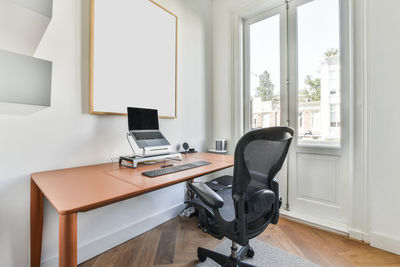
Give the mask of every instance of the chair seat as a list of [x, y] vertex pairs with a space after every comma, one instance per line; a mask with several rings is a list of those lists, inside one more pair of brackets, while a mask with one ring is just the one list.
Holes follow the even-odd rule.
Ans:
[[[267, 189], [267, 194], [264, 195], [264, 198], [257, 200], [259, 201], [254, 202], [249, 211], [249, 227], [253, 228], [257, 228], [263, 224], [262, 216], [264, 216], [272, 211], [273, 205], [275, 198], [275, 194], [271, 191]], [[235, 212], [234, 205], [232, 197], [232, 188], [225, 188], [227, 189], [216, 191], [216, 193], [223, 199], [224, 205], [218, 209], [223, 219], [227, 221], [233, 221], [235, 218]], [[199, 197], [196, 197], [192, 200], [186, 202], [195, 206], [204, 208], [207, 213], [209, 217], [214, 218], [214, 213], [212, 209], [202, 201]], [[260, 216], [252, 217], [253, 214], [258, 214]], [[264, 203], [270, 203], [266, 205]]]
[[216, 191], [218, 191], [226, 189], [232, 187], [233, 180], [233, 176], [229, 175], [225, 175], [211, 181], [204, 183], [213, 190]]

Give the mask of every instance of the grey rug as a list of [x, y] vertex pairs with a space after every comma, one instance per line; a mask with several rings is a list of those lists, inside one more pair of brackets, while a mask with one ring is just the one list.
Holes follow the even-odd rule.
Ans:
[[[245, 262], [252, 264], [259, 267], [319, 267], [319, 266], [309, 261], [289, 253], [279, 248], [274, 247], [256, 239], [252, 239], [250, 242], [251, 247], [255, 250], [255, 254], [254, 258], [249, 259], [245, 259]], [[230, 254], [231, 240], [225, 240], [214, 249], [213, 250], [219, 253], [226, 255]], [[205, 262], [195, 265], [198, 267], [209, 267], [220, 266], [210, 259], [208, 257]]]

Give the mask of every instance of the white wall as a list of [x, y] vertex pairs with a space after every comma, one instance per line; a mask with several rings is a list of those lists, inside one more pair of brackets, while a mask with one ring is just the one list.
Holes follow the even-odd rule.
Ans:
[[[127, 126], [127, 117], [88, 115], [89, 0], [58, 0], [54, 2], [53, 18], [35, 56], [53, 61], [53, 74], [51, 107], [28, 116], [0, 115], [0, 203], [0, 266], [28, 266], [29, 260], [29, 174], [38, 171], [107, 162], [113, 157], [130, 152], [125, 137]], [[179, 19], [178, 42], [178, 120], [161, 120], [160, 127], [174, 145], [186, 141], [200, 150], [204, 150], [208, 147], [212, 129], [211, 82], [211, 2], [202, 0], [164, 0], [159, 2], [178, 15]], [[81, 261], [109, 248], [176, 215], [183, 200], [184, 185], [177, 185], [169, 188], [78, 215], [78, 256]], [[58, 242], [58, 215], [46, 200], [45, 213], [43, 254], [44, 266], [57, 266]]]
[[368, 127], [368, 170], [370, 205], [370, 241], [372, 245], [400, 254], [400, 192], [399, 152], [400, 144], [399, 134], [400, 130], [400, 109], [399, 105], [400, 93], [399, 74], [400, 48], [400, 17], [397, 13], [400, 9], [400, 0], [385, 0], [381, 1], [367, 0], [367, 79], [367, 86], [369, 94], [368, 113], [369, 120]]
[[214, 117], [213, 133], [215, 138], [223, 138], [227, 139], [229, 153], [232, 153], [233, 149], [232, 142], [232, 105], [231, 82], [231, 58], [232, 48], [230, 22], [228, 9], [226, 6], [228, 5], [227, 1], [217, 1], [219, 0], [213, 2], [213, 20], [214, 24], [213, 31], [213, 95]]

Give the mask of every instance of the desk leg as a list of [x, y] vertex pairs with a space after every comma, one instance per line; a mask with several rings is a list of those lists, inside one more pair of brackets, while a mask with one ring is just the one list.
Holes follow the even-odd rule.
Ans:
[[[194, 192], [192, 191], [190, 191], [191, 197], [191, 199], [194, 199]], [[194, 182], [194, 179], [191, 179], [188, 185], [189, 185], [189, 184]]]
[[31, 178], [30, 183], [30, 250], [31, 262], [30, 267], [39, 267], [41, 262], [42, 239], [43, 225], [43, 194], [33, 180]]
[[77, 267], [77, 213], [72, 213], [67, 215], [59, 215], [59, 267]]

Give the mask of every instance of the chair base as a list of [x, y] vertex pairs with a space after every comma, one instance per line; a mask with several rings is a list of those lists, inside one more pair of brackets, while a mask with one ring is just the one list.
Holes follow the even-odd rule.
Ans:
[[255, 266], [244, 262], [243, 260], [246, 254], [249, 258], [254, 256], [254, 252], [252, 248], [248, 245], [249, 246], [242, 247], [242, 249], [237, 253], [237, 257], [229, 256], [224, 255], [204, 248], [199, 247], [198, 250], [198, 257], [201, 262], [203, 262], [208, 258], [212, 259], [214, 261], [223, 267], [257, 267]]

